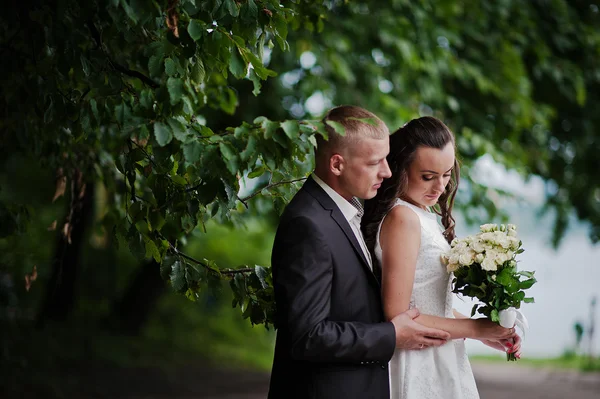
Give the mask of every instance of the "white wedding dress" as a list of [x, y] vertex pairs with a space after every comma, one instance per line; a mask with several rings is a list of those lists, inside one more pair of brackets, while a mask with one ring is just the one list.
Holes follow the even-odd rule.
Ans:
[[[465, 348], [464, 339], [456, 339], [438, 347], [433, 347], [421, 350], [396, 350], [389, 364], [390, 378], [390, 399], [461, 399], [480, 398]], [[421, 242], [416, 266], [415, 277], [409, 308], [418, 308], [421, 313], [443, 317], [453, 318], [452, 306], [451, 278], [441, 260], [441, 254], [448, 251], [450, 247], [443, 236], [441, 227], [438, 223], [436, 214], [427, 211], [397, 198], [395, 206], [407, 206], [418, 215], [421, 226]], [[375, 254], [381, 265], [382, 254], [378, 232], [376, 240]], [[397, 245], [402, 246], [401, 241]]]

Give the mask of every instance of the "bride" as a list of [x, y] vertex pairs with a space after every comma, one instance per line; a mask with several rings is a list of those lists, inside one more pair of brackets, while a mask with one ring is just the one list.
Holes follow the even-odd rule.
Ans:
[[[453, 338], [445, 345], [417, 350], [396, 350], [390, 362], [390, 393], [392, 399], [461, 398], [479, 398], [477, 388], [465, 349], [464, 338], [477, 339], [494, 348], [520, 355], [520, 338], [514, 333], [514, 328], [506, 329], [486, 319], [470, 319], [452, 309], [451, 275], [447, 273], [440, 256], [450, 248], [449, 244], [455, 236], [452, 208], [459, 181], [459, 171], [455, 153], [455, 141], [452, 132], [437, 118], [423, 117], [411, 121], [390, 136], [390, 152], [387, 158], [393, 176], [384, 181], [375, 198], [366, 201], [362, 227], [368, 248], [381, 267], [383, 304], [385, 315], [388, 320], [410, 308], [418, 308], [422, 314], [414, 320], [426, 326], [446, 330]], [[437, 224], [439, 215], [443, 229]]]

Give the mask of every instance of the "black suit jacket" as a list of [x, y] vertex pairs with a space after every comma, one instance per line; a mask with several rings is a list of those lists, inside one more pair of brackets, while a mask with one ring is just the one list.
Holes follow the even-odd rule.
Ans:
[[389, 399], [388, 363], [395, 349], [395, 330], [391, 322], [384, 322], [380, 293], [380, 284], [370, 269], [350, 226], [335, 203], [313, 179], [309, 178], [284, 211], [276, 234], [272, 255], [272, 264], [276, 305], [277, 338], [268, 399], [309, 398], [376, 398]]

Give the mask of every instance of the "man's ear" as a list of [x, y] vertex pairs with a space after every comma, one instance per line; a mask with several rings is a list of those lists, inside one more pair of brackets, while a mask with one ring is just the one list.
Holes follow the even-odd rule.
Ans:
[[340, 176], [342, 173], [345, 166], [345, 161], [341, 154], [335, 154], [330, 157], [329, 164], [330, 171], [336, 176]]

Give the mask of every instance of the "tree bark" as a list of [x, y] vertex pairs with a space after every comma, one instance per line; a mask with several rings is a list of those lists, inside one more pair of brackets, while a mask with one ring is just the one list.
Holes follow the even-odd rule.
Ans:
[[83, 174], [77, 169], [73, 174], [71, 181], [71, 198], [65, 223], [58, 233], [58, 239], [52, 267], [52, 273], [47, 286], [47, 293], [37, 320], [38, 327], [43, 327], [47, 321], [54, 321], [63, 322], [67, 320], [76, 303], [76, 284], [80, 267], [80, 259], [85, 240], [85, 231], [92, 218], [94, 203], [93, 185], [86, 185], [83, 180]]
[[111, 314], [109, 318], [109, 325], [120, 332], [125, 334], [134, 336], [139, 335], [142, 329], [152, 313], [156, 308], [158, 301], [166, 289], [165, 283], [160, 276], [160, 265], [153, 260], [145, 263], [140, 267], [130, 283], [123, 296], [113, 304]]

